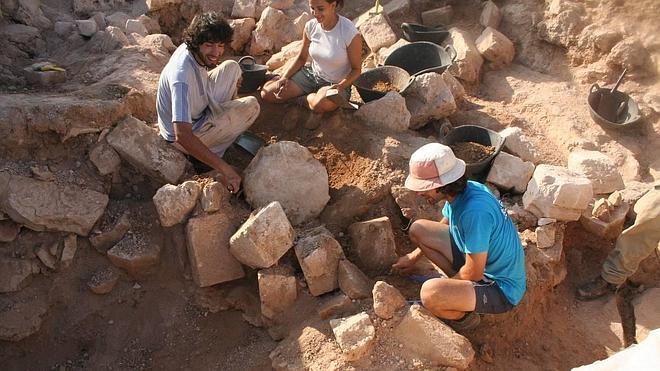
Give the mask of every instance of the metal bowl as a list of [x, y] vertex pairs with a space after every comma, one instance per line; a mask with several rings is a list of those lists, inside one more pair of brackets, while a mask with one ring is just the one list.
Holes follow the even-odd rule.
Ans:
[[[596, 84], [592, 84], [588, 98], [588, 104], [591, 117], [595, 122], [603, 127], [617, 130], [634, 128], [640, 122], [642, 117], [637, 103], [627, 94], [617, 90], [612, 93], [610, 88], [601, 88]], [[617, 115], [615, 121], [609, 120], [598, 112], [600, 100], [605, 97], [618, 107], [624, 105], [621, 113]]]
[[487, 146], [491, 146], [495, 147], [495, 151], [490, 156], [483, 160], [475, 163], [466, 163], [466, 173], [468, 177], [473, 178], [488, 171], [494, 158], [497, 156], [503, 147], [505, 140], [501, 135], [494, 131], [479, 126], [471, 125], [465, 125], [456, 127], [449, 131], [447, 135], [439, 141], [448, 146], [456, 143], [463, 142], [475, 142]]
[[400, 94], [403, 94], [412, 81], [411, 76], [404, 69], [394, 66], [382, 66], [363, 72], [353, 84], [357, 89], [360, 96], [365, 103], [381, 98], [386, 95], [386, 92], [372, 90], [374, 85], [380, 81], [386, 82], [392, 84]]
[[426, 41], [421, 41], [403, 45], [395, 50], [385, 59], [384, 64], [387, 66], [396, 66], [402, 68], [407, 71], [410, 75], [414, 76], [429, 72], [443, 73], [446, 69], [452, 65], [457, 55], [455, 50], [450, 44], [444, 48], [434, 43]]

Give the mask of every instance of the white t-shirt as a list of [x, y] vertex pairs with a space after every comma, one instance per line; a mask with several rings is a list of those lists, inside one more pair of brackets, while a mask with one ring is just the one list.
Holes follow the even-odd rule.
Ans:
[[353, 22], [343, 16], [339, 16], [339, 20], [333, 29], [328, 31], [324, 30], [319, 22], [315, 19], [308, 21], [305, 25], [305, 33], [310, 42], [309, 51], [312, 61], [312, 70], [318, 76], [332, 83], [337, 83], [346, 77], [351, 70], [347, 49], [354, 37], [359, 33]]

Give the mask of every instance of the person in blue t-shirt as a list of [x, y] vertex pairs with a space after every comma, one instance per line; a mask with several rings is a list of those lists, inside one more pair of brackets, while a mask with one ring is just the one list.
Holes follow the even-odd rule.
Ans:
[[509, 311], [522, 300], [526, 287], [524, 252], [515, 226], [500, 203], [483, 184], [467, 180], [465, 173], [465, 163], [456, 157], [449, 147], [435, 142], [423, 146], [413, 153], [410, 160], [410, 173], [405, 182], [406, 188], [415, 191], [433, 204], [446, 199], [441, 222], [421, 219], [414, 221], [409, 230], [410, 240], [418, 246], [414, 251], [399, 258], [392, 268], [404, 274], [411, 273], [417, 260], [424, 255], [450, 276], [425, 280], [420, 292], [422, 304], [436, 316], [447, 321], [455, 329], [463, 330], [477, 326], [480, 320], [478, 313], [501, 313]]

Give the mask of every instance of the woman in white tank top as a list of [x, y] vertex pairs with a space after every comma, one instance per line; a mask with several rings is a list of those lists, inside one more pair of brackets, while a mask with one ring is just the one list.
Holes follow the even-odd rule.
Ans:
[[[314, 18], [306, 23], [303, 34], [303, 44], [294, 63], [290, 65], [283, 75], [266, 83], [261, 91], [261, 96], [264, 101], [270, 103], [283, 103], [300, 96], [299, 103], [317, 113], [334, 111], [338, 106], [326, 97], [327, 90], [333, 88], [339, 90], [340, 94], [346, 95], [350, 90], [350, 86], [359, 76], [361, 72], [361, 60], [362, 38], [352, 21], [338, 14], [338, 10], [343, 6], [343, 0], [308, 0]], [[307, 57], [311, 57], [311, 65], [306, 65]]]

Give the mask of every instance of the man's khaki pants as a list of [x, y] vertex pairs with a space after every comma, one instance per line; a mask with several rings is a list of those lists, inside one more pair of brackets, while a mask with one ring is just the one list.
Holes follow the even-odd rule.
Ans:
[[627, 278], [634, 274], [642, 260], [649, 256], [655, 249], [659, 247], [660, 237], [660, 190], [656, 188], [650, 191], [641, 198], [635, 205], [634, 209], [637, 214], [637, 218], [632, 226], [623, 231], [617, 240], [615, 248], [608, 256], [603, 265], [601, 276], [608, 282], [617, 285], [623, 284]]
[[[222, 157], [227, 148], [235, 141], [238, 136], [249, 128], [259, 115], [260, 109], [259, 103], [255, 97], [249, 96], [232, 100], [237, 91], [237, 83], [241, 76], [241, 69], [236, 61], [229, 60], [222, 63], [209, 72], [209, 85], [208, 90], [210, 114], [206, 122], [193, 132], [211, 151]], [[174, 145], [183, 152], [187, 153], [179, 144]]]

